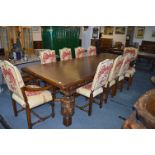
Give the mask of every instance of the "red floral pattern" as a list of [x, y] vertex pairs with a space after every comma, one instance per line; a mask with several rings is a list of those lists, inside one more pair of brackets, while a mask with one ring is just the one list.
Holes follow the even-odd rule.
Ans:
[[89, 84], [83, 86], [83, 88], [90, 90], [91, 90], [92, 84], [93, 83], [89, 83]]
[[12, 91], [16, 91], [16, 89], [17, 85], [16, 80], [13, 74], [11, 69], [9, 68], [4, 68], [2, 65], [2, 70], [4, 78], [6, 79], [7, 83]]
[[73, 59], [72, 58], [71, 50], [65, 50], [67, 49], [61, 51], [61, 60], [64, 60], [62, 61], [67, 60]]
[[77, 48], [76, 49], [76, 58], [80, 58], [84, 57], [84, 48], [79, 48], [81, 47]]
[[[25, 91], [26, 96], [30, 96], [39, 95], [43, 92], [41, 91]], [[40, 88], [37, 86], [33, 85], [29, 85], [29, 87], [34, 88]]]
[[131, 56], [131, 59], [134, 60], [136, 59], [137, 55], [137, 49], [133, 48], [129, 47], [131, 48], [125, 48], [124, 50], [124, 54], [128, 54], [128, 52]]
[[41, 63], [44, 64], [54, 62], [56, 62], [56, 58], [55, 51], [45, 51], [41, 52]]
[[96, 47], [90, 47], [88, 50], [88, 56], [92, 56], [96, 55]]
[[92, 88], [93, 90], [98, 88], [102, 87], [107, 80], [108, 80], [108, 76], [111, 70], [113, 65], [113, 61], [111, 60], [106, 60], [102, 62], [100, 62], [100, 64], [98, 66], [97, 71], [95, 75], [94, 80], [92, 86]]

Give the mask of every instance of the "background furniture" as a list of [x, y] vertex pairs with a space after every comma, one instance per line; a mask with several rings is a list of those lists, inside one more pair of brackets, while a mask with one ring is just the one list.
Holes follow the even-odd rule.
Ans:
[[147, 41], [143, 40], [139, 48], [139, 52], [140, 51], [148, 53], [152, 53], [155, 54], [155, 42], [151, 41]]

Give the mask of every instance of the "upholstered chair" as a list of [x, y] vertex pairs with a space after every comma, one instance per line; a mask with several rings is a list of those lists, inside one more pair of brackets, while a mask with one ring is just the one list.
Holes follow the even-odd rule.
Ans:
[[131, 54], [131, 61], [135, 61], [137, 57], [138, 53], [138, 49], [137, 49], [133, 47], [125, 47], [124, 50], [123, 55], [124, 53], [124, 55], [128, 53]]
[[[76, 107], [83, 111], [88, 112], [89, 117], [90, 116], [92, 112], [92, 110], [93, 98], [94, 98], [99, 95], [100, 95], [100, 108], [102, 108], [103, 101], [104, 97], [104, 86], [106, 83], [108, 79], [109, 74], [111, 70], [113, 64], [113, 60], [111, 60], [107, 59], [103, 61], [99, 63], [99, 64], [96, 71], [94, 78], [92, 82], [85, 85], [77, 89], [76, 92], [77, 93], [83, 96], [88, 98], [89, 100], [88, 104], [87, 104], [83, 106], [76, 105]], [[88, 107], [88, 110], [86, 110], [86, 107]]]
[[122, 57], [121, 55], [117, 57], [114, 61], [113, 66], [111, 70], [109, 75], [108, 80], [104, 87], [107, 89], [105, 89], [107, 93], [106, 94], [105, 98], [105, 102], [107, 102], [109, 91], [111, 88], [112, 90], [112, 96], [115, 96], [117, 91], [117, 82], [119, 75], [118, 76], [121, 67], [123, 63], [123, 55]]
[[75, 47], [75, 57], [78, 58], [83, 58], [85, 54], [85, 49], [81, 47], [77, 47], [76, 49]]
[[90, 46], [87, 51], [87, 55], [89, 56], [93, 56], [96, 55], [96, 47], [94, 46]]
[[[19, 111], [26, 110], [28, 128], [32, 128], [32, 126], [39, 122], [43, 121], [52, 116], [53, 118], [54, 116], [54, 104], [52, 95], [50, 90], [52, 86], [40, 87], [36, 85], [28, 85], [26, 86], [22, 78], [21, 74], [16, 66], [12, 65], [11, 63], [7, 61], [3, 61], [3, 63], [1, 66], [2, 72], [7, 85], [9, 90], [10, 90], [14, 115], [17, 116]], [[41, 117], [33, 111], [31, 110], [46, 103], [48, 103], [50, 104], [52, 109], [52, 113], [48, 116], [44, 117]], [[31, 111], [36, 117], [40, 118], [37, 121], [32, 123], [31, 120]], [[21, 105], [22, 109], [18, 110], [17, 109], [16, 103], [19, 103], [17, 104]]]
[[71, 60], [72, 58], [72, 53], [70, 48], [64, 48], [59, 50], [60, 56], [60, 60], [63, 61]]
[[40, 56], [41, 64], [45, 64], [49, 63], [56, 62], [56, 55], [54, 50], [43, 50], [45, 51], [40, 51]]
[[120, 91], [124, 90], [123, 89], [124, 81], [126, 75], [126, 78], [128, 74], [128, 70], [130, 74], [130, 71], [129, 70], [132, 57], [130, 57], [132, 56], [128, 53], [124, 55], [123, 58], [123, 62], [121, 66], [120, 70], [118, 74], [119, 78], [118, 76], [118, 83], [120, 87]]

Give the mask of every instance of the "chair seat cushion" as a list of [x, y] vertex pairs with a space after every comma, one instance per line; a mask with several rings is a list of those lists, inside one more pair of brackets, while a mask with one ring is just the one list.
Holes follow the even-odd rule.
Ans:
[[109, 87], [113, 86], [116, 82], [116, 80], [111, 80], [113, 81], [107, 82], [104, 87], [107, 88], [108, 84], [109, 83]]
[[[89, 98], [91, 93], [92, 82], [88, 84], [81, 87], [76, 90], [76, 92], [80, 94]], [[103, 88], [100, 88], [95, 90], [94, 89], [93, 96], [94, 97], [102, 93], [103, 92]]]
[[125, 77], [130, 77], [131, 76], [132, 77], [136, 71], [134, 67], [130, 67], [127, 72], [126, 71]]
[[[32, 91], [34, 92], [30, 91], [26, 91], [26, 94], [29, 106], [30, 106], [30, 109], [36, 107], [40, 105], [48, 102], [52, 100], [52, 96], [50, 91], [46, 90], [44, 91]], [[26, 106], [26, 104], [23, 98], [20, 97], [13, 93], [12, 98], [23, 107], [25, 108]], [[35, 88], [39, 88], [39, 86], [33, 85], [28, 85], [31, 87]]]

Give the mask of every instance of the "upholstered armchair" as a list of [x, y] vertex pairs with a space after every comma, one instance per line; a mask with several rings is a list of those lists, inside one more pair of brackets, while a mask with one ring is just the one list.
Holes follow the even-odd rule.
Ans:
[[[17, 116], [19, 111], [26, 110], [26, 114], [27, 118], [28, 128], [32, 128], [32, 126], [39, 122], [43, 121], [52, 116], [53, 118], [54, 116], [54, 104], [52, 95], [50, 90], [51, 88], [51, 86], [42, 87], [35, 85], [25, 85], [25, 84], [22, 78], [21, 74], [16, 66], [12, 65], [11, 63], [7, 61], [3, 61], [1, 67], [3, 75], [9, 90], [10, 90], [14, 115]], [[41, 117], [33, 111], [31, 110], [46, 103], [48, 103], [50, 104], [52, 109], [52, 113], [49, 115], [45, 117]], [[31, 120], [31, 111], [36, 117], [40, 118], [37, 121], [32, 123]], [[22, 108], [23, 109], [17, 110], [17, 108], [16, 103], [20, 104], [20, 105]]]

